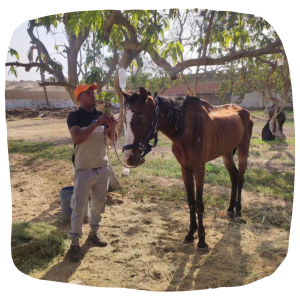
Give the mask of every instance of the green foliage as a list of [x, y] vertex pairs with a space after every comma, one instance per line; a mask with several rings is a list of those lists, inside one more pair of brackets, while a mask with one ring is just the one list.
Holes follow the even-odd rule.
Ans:
[[184, 51], [184, 50], [180, 42], [178, 41], [171, 41], [163, 51], [161, 55], [163, 56], [161, 57], [166, 59], [169, 56], [171, 56], [173, 63], [176, 64], [180, 59], [181, 55]]
[[174, 83], [172, 82], [166, 74], [161, 74], [161, 77], [157, 76], [154, 77], [152, 73], [148, 72], [142, 68], [140, 72], [137, 74], [132, 73], [127, 79], [127, 85], [126, 83], [127, 88], [133, 91], [138, 91], [140, 86], [144, 87], [153, 94], [164, 87], [170, 88]]
[[[254, 91], [259, 91], [263, 92], [265, 89], [267, 76], [270, 71], [270, 67], [269, 64], [255, 58], [251, 58], [247, 59], [246, 58], [235, 62], [232, 62], [225, 67], [226, 73], [223, 74], [223, 79], [221, 84], [216, 91], [216, 94], [219, 98], [224, 99], [229, 95], [238, 95], [242, 101], [245, 94]], [[284, 72], [282, 68], [276, 68], [275, 72], [271, 76], [267, 84], [273, 90], [277, 93], [283, 93], [285, 88], [286, 80]], [[263, 60], [274, 64], [275, 66], [276, 59], [278, 55], [266, 55], [261, 57]]]
[[14, 75], [16, 78], [17, 76], [17, 71], [15, 67], [14, 66], [10, 66], [10, 68], [8, 74], [10, 74], [10, 73]]
[[118, 97], [112, 93], [106, 92], [101, 92], [96, 95], [96, 99], [98, 100], [109, 101], [115, 104], [119, 103], [118, 102]]
[[11, 55], [11, 56], [15, 56], [17, 59], [18, 61], [19, 59], [19, 55], [17, 51], [11, 48], [10, 47], [8, 53], [12, 54]]
[[[233, 12], [192, 9], [181, 10], [176, 8], [167, 10], [133, 10], [119, 11], [124, 19], [120, 22], [120, 17], [112, 26], [109, 33], [105, 32], [105, 27], [112, 14], [112, 10], [101, 10], [72, 12], [52, 15], [36, 19], [37, 23], [43, 25], [48, 32], [63, 22], [68, 36], [79, 37], [90, 31], [90, 35], [83, 44], [85, 61], [81, 66], [84, 71], [83, 80], [89, 83], [99, 82], [108, 75], [107, 71], [111, 64], [110, 55], [114, 46], [118, 46], [118, 52], [124, 52], [123, 41], [132, 38], [132, 29], [134, 29], [134, 37], [139, 44], [143, 45], [152, 58], [158, 53], [171, 64], [175, 65], [183, 58], [183, 53], [187, 53], [191, 58], [200, 57], [204, 48], [207, 47], [207, 57], [221, 57], [243, 50], [253, 50], [267, 45], [279, 37], [265, 19], [252, 15]], [[233, 92], [242, 97], [246, 91], [251, 90], [249, 86], [249, 77], [240, 79], [231, 78], [229, 82], [223, 86], [219, 92], [222, 99]], [[171, 86], [169, 82], [165, 82], [164, 75], [160, 75], [160, 79], [153, 77], [155, 71], [151, 71], [151, 75], [139, 78], [140, 74], [132, 74], [131, 80], [135, 88], [137, 82], [147, 80], [143, 86], [155, 89]], [[183, 16], [189, 16], [182, 29], [184, 48], [173, 33], [177, 34], [178, 27], [172, 32], [171, 39], [169, 34]], [[262, 81], [258, 74], [251, 77], [251, 84], [259, 89]], [[214, 13], [214, 17], [207, 45], [205, 44], [211, 18]], [[274, 74], [272, 80], [284, 83], [279, 73], [276, 79]], [[11, 48], [10, 53], [17, 57], [17, 52]], [[139, 68], [140, 66], [133, 61], [134, 68]], [[10, 72], [16, 75], [16, 70], [11, 68]], [[59, 45], [54, 45], [55, 50], [59, 51]], [[49, 63], [43, 56], [43, 62]], [[129, 23], [131, 28], [125, 27]]]
[[100, 81], [102, 76], [103, 76], [103, 72], [101, 68], [97, 67], [92, 67], [90, 72], [88, 76], [86, 77], [85, 82], [88, 84], [94, 84], [96, 82]]

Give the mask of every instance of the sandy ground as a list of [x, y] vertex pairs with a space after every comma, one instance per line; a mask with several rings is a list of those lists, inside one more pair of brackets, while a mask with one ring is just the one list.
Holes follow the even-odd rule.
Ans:
[[[160, 201], [153, 199], [138, 199], [130, 197], [123, 197], [116, 193], [110, 193], [101, 226], [101, 230], [110, 244], [104, 248], [95, 247], [87, 238], [89, 227], [87, 223], [83, 227], [83, 236], [81, 240], [83, 259], [78, 263], [71, 263], [67, 254], [58, 258], [44, 270], [29, 275], [35, 278], [63, 282], [79, 280], [90, 286], [107, 287], [118, 287], [156, 291], [182, 291], [244, 285], [270, 275], [275, 271], [286, 256], [288, 246], [289, 232], [279, 227], [265, 225], [265, 221], [241, 223], [227, 220], [221, 212], [219, 216], [214, 217], [208, 213], [204, 220], [209, 252], [204, 254], [198, 251], [195, 243], [187, 244], [183, 242], [189, 227], [189, 216], [187, 204], [180, 201]], [[19, 154], [10, 154], [10, 170], [12, 193], [13, 220], [54, 223], [63, 232], [69, 232], [71, 226], [62, 222], [59, 198], [59, 189], [72, 183], [72, 171], [70, 163], [61, 161], [57, 162], [36, 161], [33, 165], [26, 165], [26, 158]], [[56, 144], [72, 145], [64, 119], [50, 119], [40, 120], [24, 119], [7, 122], [8, 139], [24, 139], [28, 141], [50, 141]], [[281, 214], [291, 214], [292, 202], [274, 199], [244, 190], [243, 203], [251, 206], [258, 202], [283, 207]], [[229, 200], [230, 188], [217, 186], [205, 185], [205, 189], [220, 194], [227, 194]], [[173, 179], [172, 184], [183, 185], [182, 181]], [[272, 162], [270, 166], [280, 168], [282, 164]], [[165, 180], [166, 189], [171, 183]], [[260, 165], [261, 161], [251, 162]], [[295, 155], [293, 148], [290, 155]]]

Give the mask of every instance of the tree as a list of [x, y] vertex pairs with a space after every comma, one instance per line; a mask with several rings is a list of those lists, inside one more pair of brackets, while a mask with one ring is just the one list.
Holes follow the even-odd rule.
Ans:
[[245, 94], [255, 91], [261, 92], [262, 96], [267, 102], [271, 101], [275, 104], [275, 108], [270, 120], [269, 125], [271, 133], [280, 140], [284, 140], [286, 135], [281, 131], [277, 117], [283, 110], [289, 98], [289, 93], [291, 88], [291, 84], [288, 64], [286, 60], [283, 65], [279, 66], [277, 62], [278, 55], [269, 55], [256, 58], [244, 59], [236, 62], [232, 62], [224, 74], [222, 83], [216, 92], [219, 97], [224, 99], [229, 95], [237, 95], [238, 97], [236, 102], [239, 103], [244, 99]]
[[[93, 42], [98, 45], [106, 45], [112, 49], [113, 56], [112, 61], [108, 63], [110, 68], [105, 79], [93, 63], [96, 58], [91, 59], [90, 79], [98, 80], [100, 77], [100, 84], [107, 84], [108, 77], [112, 75], [115, 66], [127, 69], [130, 65], [142, 52], [147, 53], [158, 68], [168, 74], [171, 80], [177, 79], [178, 74], [183, 72], [192, 67], [199, 67], [224, 66], [233, 61], [237, 61], [244, 58], [250, 58], [281, 53], [285, 55], [281, 41], [274, 30], [264, 19], [252, 15], [230, 12], [202, 10], [186, 10], [172, 9], [168, 10], [130, 10], [124, 11], [116, 10], [88, 11], [59, 14], [29, 21], [28, 33], [32, 41], [40, 50], [44, 58], [43, 62], [38, 62], [26, 64], [18, 62], [7, 63], [6, 66], [24, 67], [28, 71], [33, 67], [39, 67], [55, 77], [56, 82], [47, 82], [39, 84], [44, 86], [51, 85], [61, 85], [69, 92], [72, 99], [77, 106], [78, 104], [74, 96], [74, 89], [78, 81], [78, 54], [83, 44], [91, 32], [95, 32], [95, 38]], [[64, 23], [68, 37], [68, 45], [65, 50], [67, 54], [68, 66], [68, 79], [64, 76], [62, 66], [51, 58], [47, 50], [38, 38], [33, 34], [33, 29], [38, 26], [44, 26], [48, 32], [51, 27], [56, 27], [59, 21]], [[118, 82], [118, 71], [114, 77], [114, 89], [120, 103], [120, 117], [117, 131], [122, 131], [123, 105], [123, 99]], [[166, 40], [165, 33], [170, 32], [170, 24], [174, 26], [176, 19], [180, 26], [180, 34], [181, 40]], [[192, 23], [197, 27], [199, 31], [187, 33]], [[120, 60], [116, 63], [116, 49], [122, 54]], [[190, 36], [184, 48], [184, 35]]]

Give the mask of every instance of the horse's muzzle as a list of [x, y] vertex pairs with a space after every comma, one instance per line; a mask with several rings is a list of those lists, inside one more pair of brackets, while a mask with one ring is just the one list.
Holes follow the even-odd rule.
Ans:
[[123, 158], [123, 159], [126, 165], [134, 167], [138, 167], [139, 166], [145, 162], [145, 159], [143, 158], [139, 155], [138, 156], [133, 153], [131, 153], [128, 155], [127, 156], [125, 152]]

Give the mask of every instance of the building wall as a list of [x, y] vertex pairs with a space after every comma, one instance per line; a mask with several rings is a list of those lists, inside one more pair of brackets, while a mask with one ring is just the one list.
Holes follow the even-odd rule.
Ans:
[[[46, 101], [44, 91], [37, 91], [15, 90], [5, 90], [5, 101], [6, 109], [21, 108], [27, 107], [34, 108], [41, 108], [46, 107]], [[76, 107], [70, 97], [69, 93], [66, 91], [47, 91], [48, 98], [51, 105], [55, 108], [69, 108]]]
[[[5, 101], [6, 109], [21, 108], [28, 107], [35, 108], [39, 108], [46, 107], [45, 93], [42, 91], [10, 90], [5, 90]], [[67, 91], [47, 91], [48, 96], [50, 104], [55, 108], [71, 108], [76, 107]], [[245, 97], [239, 105], [246, 108], [266, 108], [266, 101], [262, 98], [262, 94], [259, 92], [253, 92], [245, 95]], [[218, 105], [226, 103], [226, 101], [221, 100], [213, 93], [209, 93], [205, 94], [198, 94], [199, 97], [208, 101], [214, 105]], [[238, 96], [232, 95], [230, 101], [233, 102], [237, 101]], [[286, 107], [292, 107], [292, 103], [288, 103]], [[269, 101], [268, 106], [273, 105], [273, 102]], [[280, 99], [281, 99], [281, 96], [273, 95]], [[171, 95], [175, 98], [180, 95]], [[290, 98], [292, 98], [292, 94], [290, 94]]]
[[[46, 100], [40, 99], [6, 99], [5, 102], [6, 109], [25, 108], [23, 107], [35, 108], [37, 109], [46, 107]], [[76, 107], [72, 100], [70, 99], [53, 99], [49, 100], [50, 104], [53, 108], [71, 108]]]
[[[271, 106], [275, 103], [271, 101], [265, 101], [267, 100], [263, 99], [262, 94], [263, 93], [255, 91], [250, 93], [245, 94], [245, 96], [241, 103], [239, 104], [241, 107], [248, 108], [265, 108], [267, 104], [269, 108]], [[231, 98], [231, 102], [235, 102], [237, 100], [238, 96], [232, 95]], [[281, 100], [283, 96], [273, 93], [273, 96]], [[292, 103], [290, 102], [289, 101], [286, 105], [286, 107], [292, 107]], [[289, 96], [292, 100], [292, 95], [290, 92]]]
[[[250, 93], [247, 93], [241, 103], [238, 104], [242, 107], [249, 108], [265, 108], [265, 103], [263, 99], [262, 94], [259, 92], [254, 92]], [[236, 102], [238, 96], [232, 95], [231, 98], [231, 102]]]
[[[29, 99], [42, 100], [46, 100], [44, 91], [28, 90], [5, 90], [5, 99]], [[64, 100], [70, 99], [70, 94], [66, 91], [54, 91], [49, 90], [48, 92], [47, 90], [48, 99], [66, 99]]]

